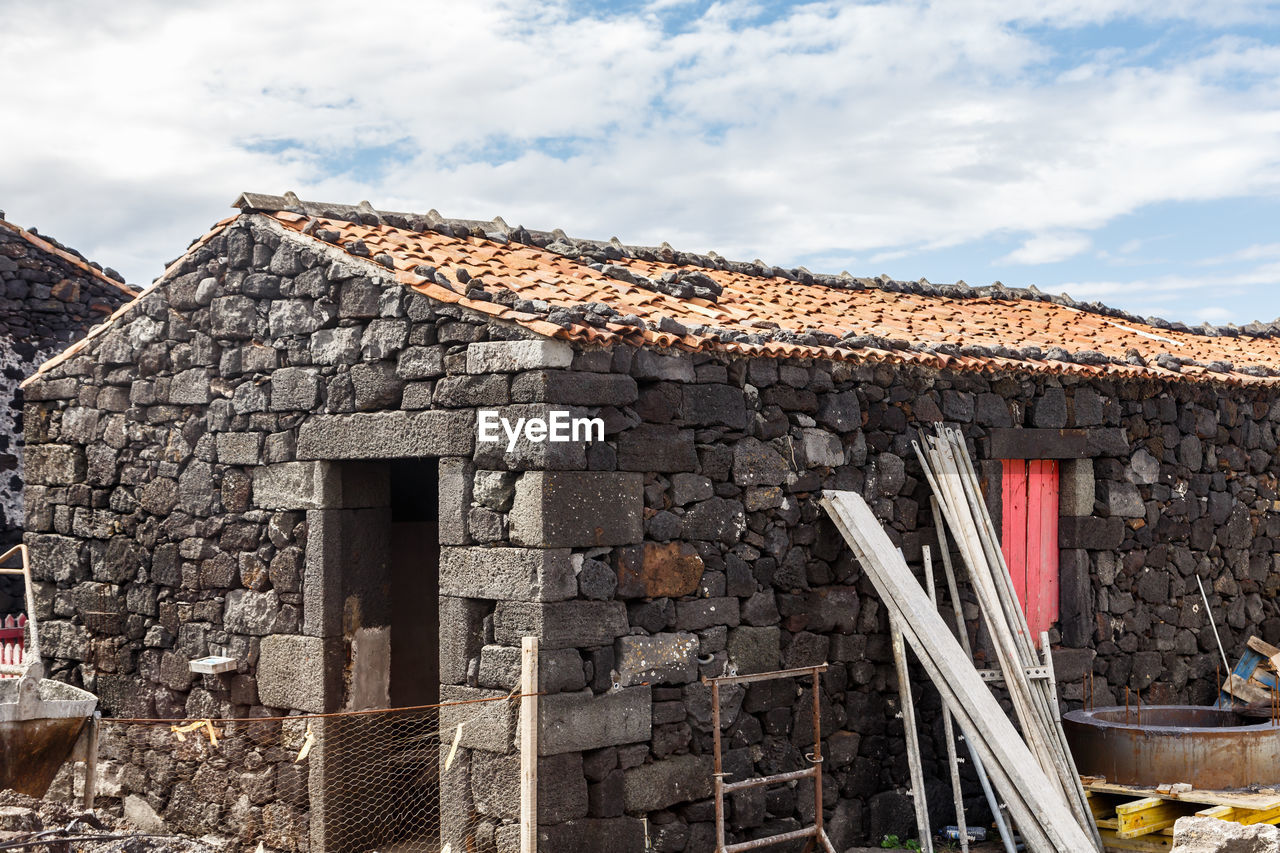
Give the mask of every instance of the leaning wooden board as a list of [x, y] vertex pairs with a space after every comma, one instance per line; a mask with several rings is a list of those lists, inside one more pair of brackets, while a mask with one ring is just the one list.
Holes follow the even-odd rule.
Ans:
[[902, 631], [966, 735], [980, 750], [996, 785], [1008, 803], [1031, 851], [1084, 851], [1096, 849], [1093, 841], [1075, 818], [1063, 792], [1046, 775], [966, 655], [870, 509], [857, 492], [824, 492], [823, 504], [854, 551], [887, 606], [899, 612]]

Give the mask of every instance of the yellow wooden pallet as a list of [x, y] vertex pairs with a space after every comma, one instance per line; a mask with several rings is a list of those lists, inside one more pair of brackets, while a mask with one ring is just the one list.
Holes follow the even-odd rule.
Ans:
[[[1119, 786], [1086, 781], [1085, 787], [1090, 807], [1107, 851], [1138, 851], [1144, 853], [1170, 850], [1172, 846], [1173, 825], [1179, 817], [1188, 816], [1210, 817], [1245, 824], [1280, 823], [1280, 798], [1273, 794], [1254, 794], [1242, 792], [1216, 792], [1194, 791], [1163, 795], [1148, 789], [1129, 789], [1118, 791]], [[1209, 803], [1194, 800], [1193, 796], [1235, 800], [1238, 804]]]

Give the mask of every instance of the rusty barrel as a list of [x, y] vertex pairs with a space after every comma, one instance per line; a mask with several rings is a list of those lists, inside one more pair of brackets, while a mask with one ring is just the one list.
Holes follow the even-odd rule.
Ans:
[[1137, 708], [1107, 707], [1067, 712], [1062, 723], [1078, 770], [1082, 775], [1104, 777], [1109, 783], [1141, 787], [1187, 782], [1197, 789], [1221, 790], [1240, 789], [1255, 785], [1273, 786], [1280, 784], [1280, 726], [1250, 721], [1230, 709], [1207, 706], [1166, 705], [1142, 707], [1140, 725]]

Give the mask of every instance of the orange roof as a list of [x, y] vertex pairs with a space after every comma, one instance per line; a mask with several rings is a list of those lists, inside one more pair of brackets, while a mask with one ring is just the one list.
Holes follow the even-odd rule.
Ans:
[[[1035, 290], [983, 289], [808, 275], [809, 284], [780, 269], [675, 253], [665, 246], [655, 250], [627, 248], [616, 242], [576, 241], [584, 255], [573, 258], [575, 242], [563, 235], [510, 229], [499, 218], [490, 223], [442, 219], [434, 212], [410, 222], [411, 214], [382, 214], [363, 203], [359, 208], [297, 201], [296, 197], [243, 196], [241, 207], [261, 212], [307, 239], [320, 240], [392, 270], [399, 281], [429, 296], [512, 321], [544, 336], [607, 345], [620, 342], [692, 350], [716, 350], [751, 355], [907, 362], [972, 369], [998, 367], [1088, 375], [1195, 377], [1250, 383], [1280, 377], [1280, 339], [1227, 329], [1208, 334], [1161, 326], [1099, 306], [1064, 305]], [[704, 280], [694, 272], [720, 286], [691, 296], [689, 284]]]
[[[539, 335], [590, 344], [626, 344], [760, 356], [906, 363], [967, 370], [1005, 369], [1096, 376], [1181, 378], [1237, 383], [1276, 382], [1280, 377], [1280, 340], [1265, 326], [1198, 330], [1028, 290], [976, 288], [819, 275], [678, 252], [665, 244], [657, 248], [629, 247], [617, 242], [574, 240], [559, 232], [531, 232], [501, 221], [449, 220], [432, 211], [424, 215], [378, 211], [363, 201], [359, 206], [306, 202], [289, 193], [285, 197], [244, 194], [235, 203], [248, 215], [262, 215], [302, 239], [337, 248], [372, 270], [385, 268], [402, 284], [431, 297], [521, 325]], [[125, 306], [81, 342], [42, 365], [36, 376], [85, 348], [129, 307]], [[187, 251], [194, 250], [234, 220], [220, 222]], [[183, 262], [180, 257], [147, 293]]]

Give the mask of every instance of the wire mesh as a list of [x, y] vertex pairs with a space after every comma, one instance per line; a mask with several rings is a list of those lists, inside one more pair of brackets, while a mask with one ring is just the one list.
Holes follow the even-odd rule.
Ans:
[[168, 833], [195, 838], [212, 834], [232, 840], [234, 850], [291, 853], [453, 853], [496, 848], [500, 838], [519, 835], [519, 757], [514, 738], [520, 696], [512, 697], [411, 708], [290, 717], [195, 720], [102, 720], [99, 732], [97, 807], [128, 816], [153, 813]]

